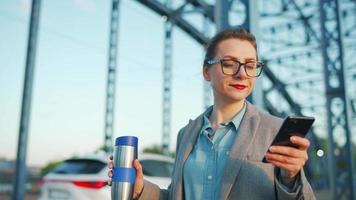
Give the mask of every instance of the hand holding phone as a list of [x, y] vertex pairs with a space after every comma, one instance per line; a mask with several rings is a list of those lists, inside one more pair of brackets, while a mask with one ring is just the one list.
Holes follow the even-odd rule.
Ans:
[[[290, 137], [294, 136], [305, 137], [315, 120], [316, 119], [312, 117], [292, 116], [288, 116], [284, 121], [276, 136], [273, 141], [271, 145], [272, 146], [276, 145], [277, 146], [288, 146], [296, 148], [298, 148], [298, 146], [290, 141]], [[267, 162], [267, 161], [264, 157], [263, 162]]]

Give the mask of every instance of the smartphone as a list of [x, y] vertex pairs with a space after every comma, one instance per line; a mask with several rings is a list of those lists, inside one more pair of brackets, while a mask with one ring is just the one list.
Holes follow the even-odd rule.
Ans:
[[[296, 116], [288, 116], [284, 121], [276, 136], [273, 141], [271, 145], [288, 146], [297, 148], [298, 146], [292, 143], [291, 144], [290, 137], [292, 136], [296, 136], [305, 137], [315, 120], [316, 119], [312, 117]], [[266, 162], [265, 157], [262, 162]]]
[[271, 145], [277, 145], [286, 146], [297, 147], [296, 145], [290, 142], [290, 137], [292, 136], [296, 136], [305, 137], [315, 120], [316, 119], [312, 117], [292, 116], [288, 116], [284, 121], [276, 136]]

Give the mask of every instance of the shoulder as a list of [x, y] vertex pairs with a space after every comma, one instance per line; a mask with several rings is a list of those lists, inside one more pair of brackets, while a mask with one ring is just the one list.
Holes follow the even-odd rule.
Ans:
[[194, 119], [192, 120], [191, 118], [189, 121], [184, 127], [180, 129], [178, 133], [177, 138], [178, 143], [180, 142], [184, 135], [189, 134], [195, 133], [200, 130], [201, 126], [202, 127], [204, 115], [212, 110], [212, 106], [211, 106]]
[[248, 107], [247, 112], [251, 112], [251, 113], [259, 118], [259, 129], [264, 131], [265, 132], [269, 132], [276, 133], [279, 129], [283, 122], [283, 119], [281, 118], [270, 114], [265, 111], [260, 110], [260, 109], [253, 105], [249, 103], [248, 102]]
[[202, 126], [204, 115], [212, 110], [212, 106], [208, 108], [198, 116], [194, 119], [189, 119], [188, 123], [182, 128], [180, 130], [178, 133], [178, 138], [180, 138], [183, 133], [184, 135], [185, 130], [186, 130], [197, 127], [198, 126]]
[[271, 114], [266, 112], [267, 111], [263, 111], [259, 110], [258, 112], [260, 116], [262, 122], [263, 121], [265, 123], [270, 124], [272, 126], [278, 126], [278, 127], [283, 123], [283, 119], [279, 117], [272, 115]]

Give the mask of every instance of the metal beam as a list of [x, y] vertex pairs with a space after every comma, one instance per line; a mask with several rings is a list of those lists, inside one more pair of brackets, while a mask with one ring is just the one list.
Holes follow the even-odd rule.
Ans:
[[215, 23], [214, 12], [214, 6], [212, 5], [207, 4], [205, 1], [201, 0], [187, 0], [187, 2], [189, 2], [191, 4], [196, 8], [201, 9], [205, 17], [211, 21], [211, 22]]
[[[329, 140], [329, 170], [332, 195], [332, 199], [355, 199], [354, 187], [353, 160], [351, 138], [351, 134], [349, 129], [347, 103], [346, 98], [344, 74], [343, 47], [341, 40], [342, 36], [339, 12], [339, 4], [337, 0], [319, 0], [321, 38], [321, 42], [324, 70], [324, 75], [327, 103], [326, 107], [328, 117], [327, 121]], [[336, 142], [341, 139], [345, 139], [345, 144], [339, 143]]]
[[214, 12], [214, 19], [217, 32], [218, 31], [220, 31], [226, 28], [230, 27], [229, 19], [230, 5], [228, 0], [217, 0], [215, 1]]
[[[164, 55], [163, 78], [163, 111], [162, 118], [163, 116], [162, 133], [162, 151], [164, 155], [169, 155], [169, 149], [171, 129], [171, 99], [172, 93], [171, 91], [172, 83], [172, 37], [173, 23], [167, 19], [164, 25], [165, 34], [164, 47]], [[169, 9], [171, 6], [171, 0], [166, 0], [166, 5]]]
[[28, 136], [30, 121], [31, 104], [32, 98], [33, 83], [35, 67], [36, 49], [37, 45], [38, 31], [39, 26], [40, 10], [41, 0], [32, 0], [31, 16], [30, 18], [29, 33], [27, 50], [26, 63], [24, 82], [22, 100], [21, 116], [20, 121], [19, 136], [17, 150], [17, 155], [14, 187], [12, 199], [15, 200], [21, 200], [25, 199], [26, 185], [27, 177], [26, 160], [27, 152]]
[[268, 67], [264, 67], [264, 72], [273, 84], [275, 88], [279, 91], [288, 103], [290, 105], [291, 109], [294, 113], [301, 113], [301, 108], [293, 99], [288, 92], [285, 87], [285, 84], [280, 81]]
[[[204, 79], [203, 80], [203, 110], [205, 110], [211, 105], [212, 99], [212, 94], [211, 89], [210, 82], [209, 82]], [[210, 31], [209, 20], [207, 16], [205, 16], [204, 21], [203, 27], [204, 27], [206, 37], [208, 37], [210, 35]], [[206, 50], [206, 46], [203, 46], [204, 50], [203, 52], [207, 51]]]
[[306, 29], [306, 34], [309, 35], [310, 35], [315, 38], [314, 39], [320, 43], [320, 39], [312, 27], [309, 21], [309, 17], [305, 16], [302, 11], [300, 7], [296, 4], [295, 0], [290, 0], [290, 1], [293, 5], [299, 14], [300, 15], [300, 19], [301, 19]]
[[165, 16], [174, 23], [174, 25], [179, 27], [199, 43], [199, 44], [206, 45], [208, 41], [208, 39], [202, 32], [198, 30], [187, 21], [181, 16], [181, 12], [177, 12], [180, 14], [176, 15], [172, 14], [175, 13], [174, 10], [168, 8], [158, 1], [156, 0], [135, 0], [138, 2], [149, 8], [158, 14], [162, 16]]
[[110, 25], [109, 45], [108, 54], [109, 54], [108, 59], [108, 73], [107, 77], [106, 98], [105, 126], [104, 147], [104, 151], [108, 153], [112, 152], [113, 140], [114, 119], [115, 105], [115, 101], [116, 79], [117, 55], [118, 40], [119, 10], [119, 6], [120, 0], [112, 0], [111, 18]]

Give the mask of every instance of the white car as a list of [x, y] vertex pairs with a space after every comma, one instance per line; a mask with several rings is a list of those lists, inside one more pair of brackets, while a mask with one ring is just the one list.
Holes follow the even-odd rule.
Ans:
[[[51, 172], [42, 178], [41, 192], [39, 200], [55, 200], [53, 199], [70, 200], [111, 199], [111, 187], [106, 184], [109, 179], [107, 175], [108, 171], [107, 165], [109, 156], [103, 155], [91, 155], [66, 160]], [[171, 176], [174, 160], [170, 157], [154, 154], [150, 154], [142, 153], [138, 157], [143, 168], [144, 178], [156, 184], [162, 188], [167, 188], [171, 181]]]

